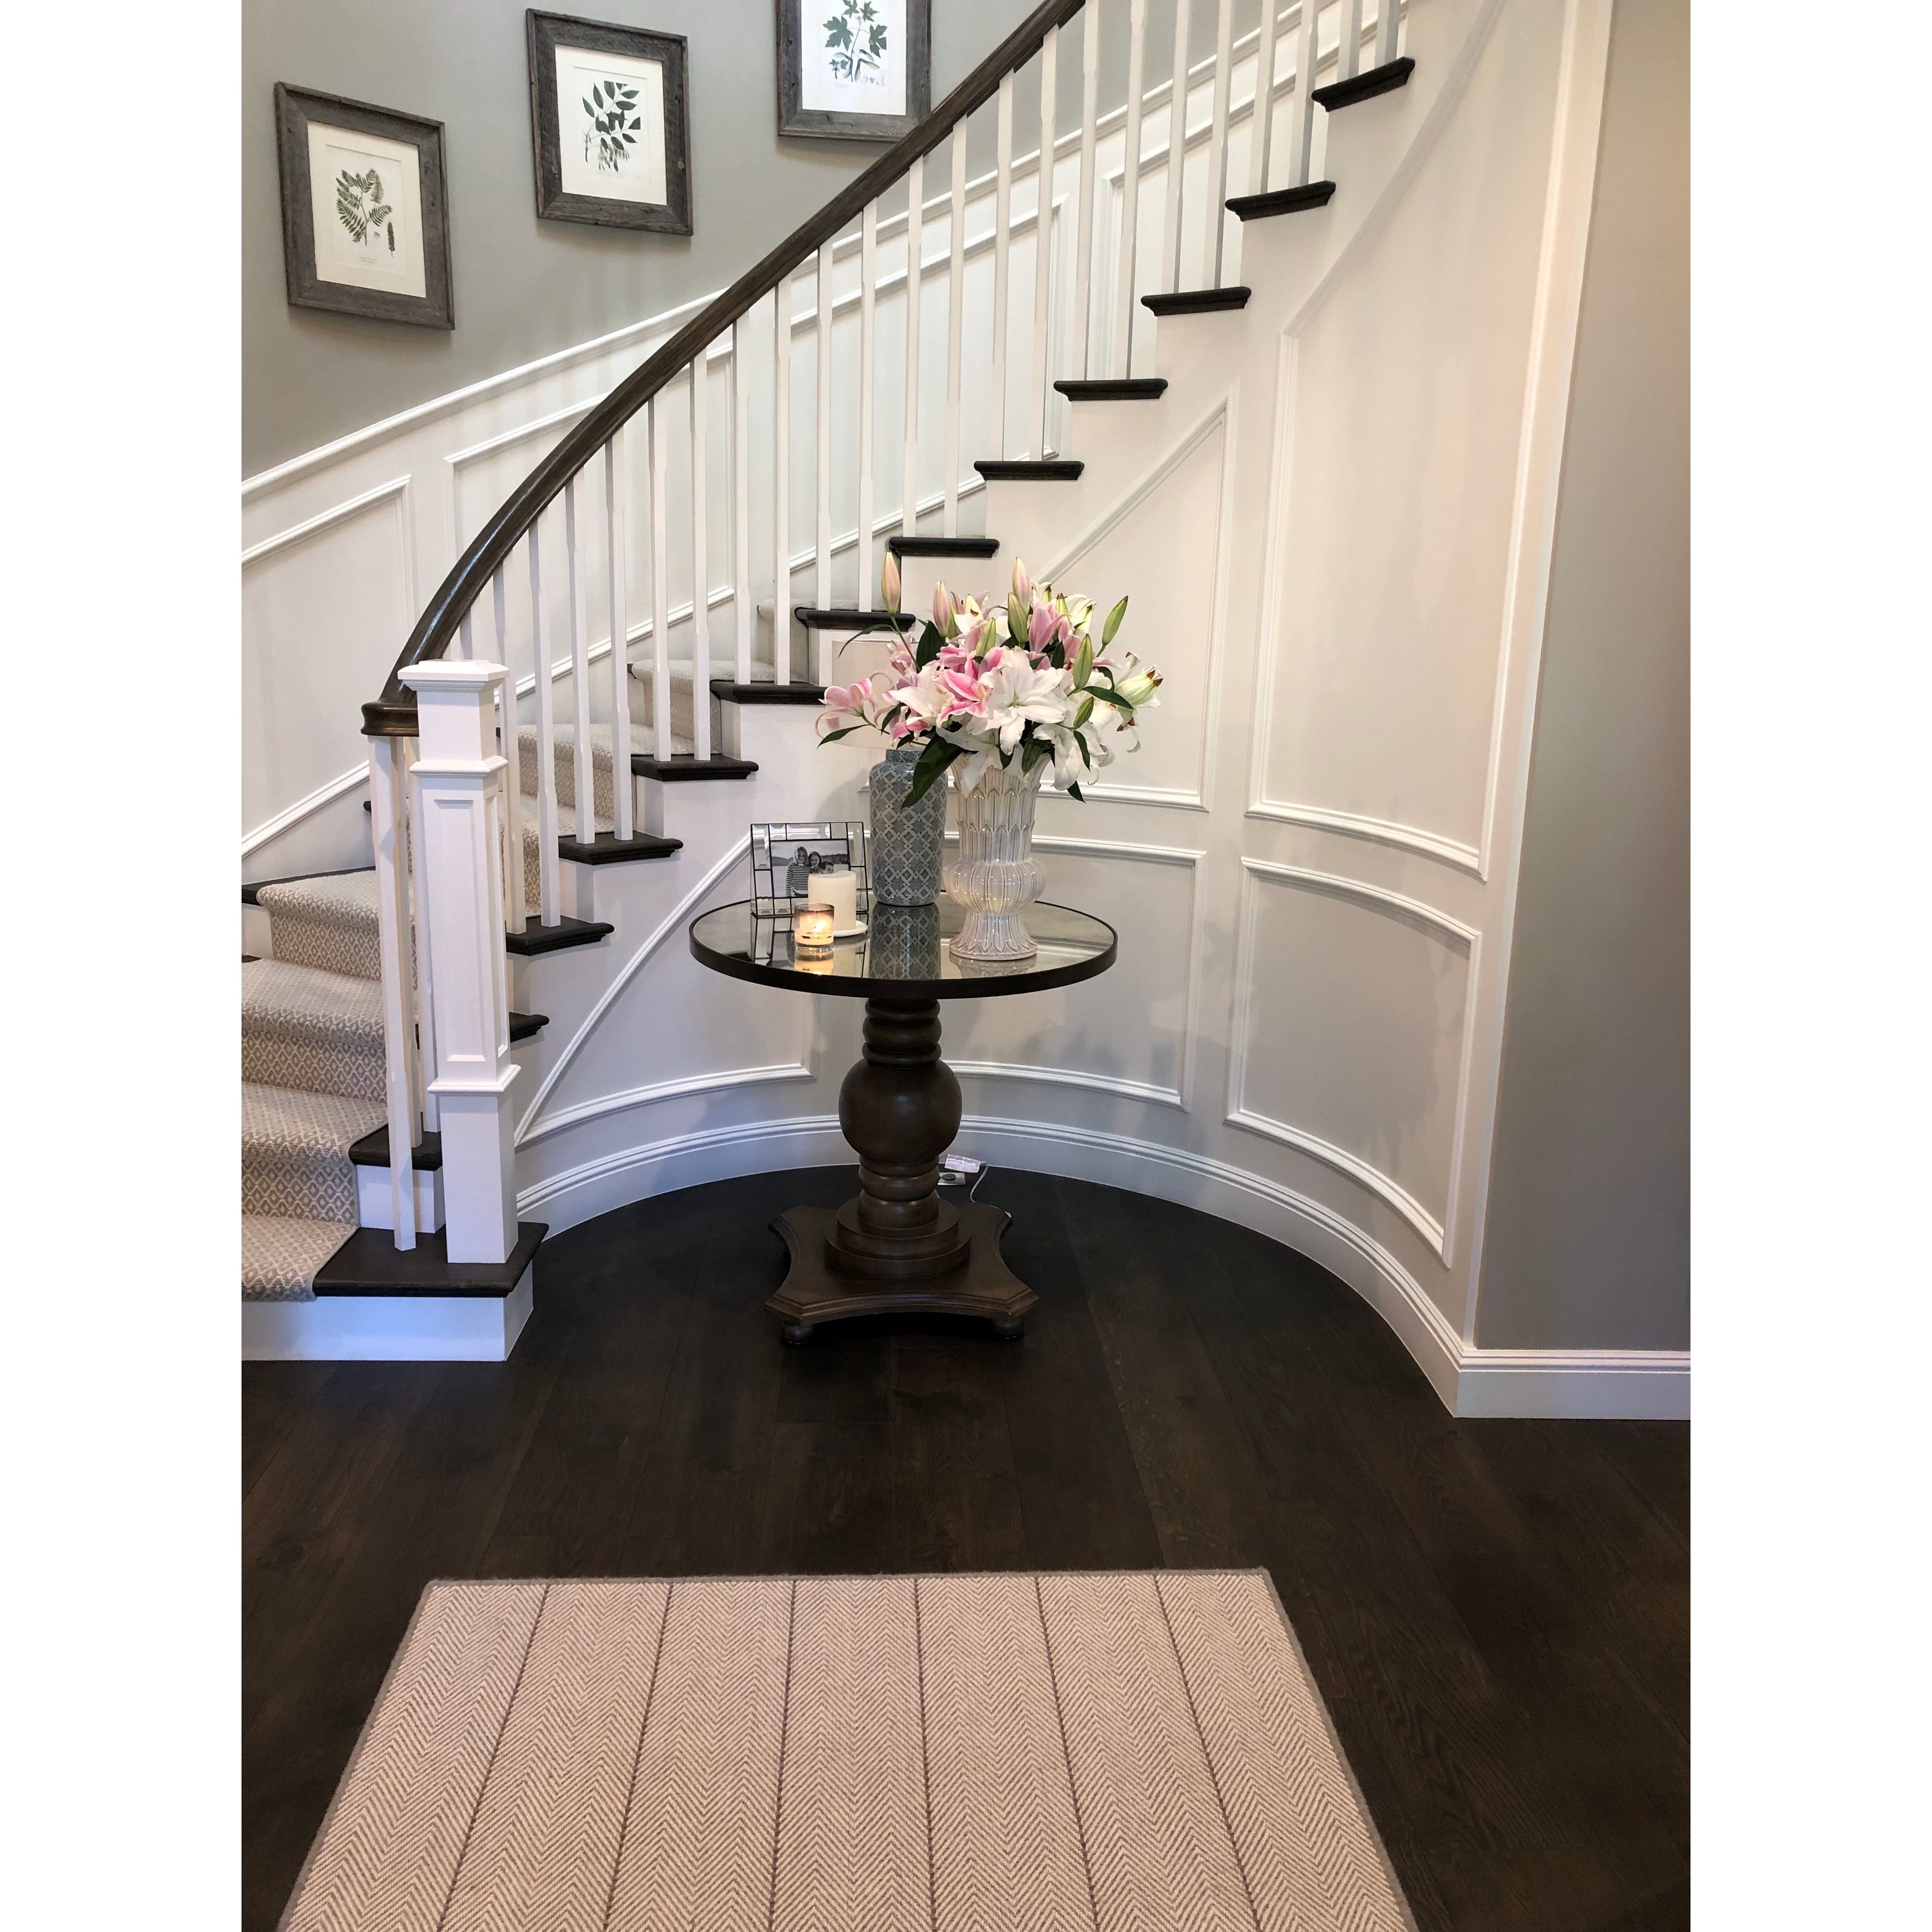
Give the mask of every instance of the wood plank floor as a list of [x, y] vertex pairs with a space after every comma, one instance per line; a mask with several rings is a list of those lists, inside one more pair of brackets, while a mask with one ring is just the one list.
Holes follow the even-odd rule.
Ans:
[[249, 1365], [243, 1370], [244, 1925], [273, 1927], [424, 1582], [436, 1576], [1263, 1565], [1273, 1574], [1424, 1932], [1666, 1932], [1688, 1925], [1689, 1430], [1683, 1425], [1453, 1421], [1379, 1318], [1319, 1268], [1247, 1231], [1130, 1193], [1000, 1169], [980, 1194], [1014, 1213], [1006, 1258], [1042, 1297], [1023, 1344], [1002, 1346], [970, 1324], [848, 1324], [788, 1351], [760, 1305], [783, 1273], [772, 1216], [800, 1202], [832, 1206], [853, 1190], [850, 1173], [826, 1169], [734, 1180], [644, 1202], [560, 1236], [540, 1256], [536, 1314], [507, 1365]]

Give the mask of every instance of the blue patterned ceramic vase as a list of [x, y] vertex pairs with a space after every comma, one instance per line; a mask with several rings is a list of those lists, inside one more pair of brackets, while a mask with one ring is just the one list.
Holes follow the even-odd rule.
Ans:
[[895, 746], [868, 774], [871, 836], [868, 847], [874, 902], [888, 906], [920, 906], [935, 904], [940, 886], [947, 788], [935, 783], [915, 805], [905, 805], [921, 747], [914, 745]]

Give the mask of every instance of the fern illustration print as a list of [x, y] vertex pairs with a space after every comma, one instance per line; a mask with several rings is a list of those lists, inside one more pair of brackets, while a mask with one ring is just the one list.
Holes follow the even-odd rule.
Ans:
[[396, 247], [392, 206], [383, 200], [383, 188], [379, 172], [372, 166], [360, 174], [340, 170], [336, 179], [336, 208], [338, 220], [357, 244], [374, 247], [378, 237], [386, 237], [388, 251], [393, 256]]
[[583, 135], [585, 164], [594, 166], [598, 173], [618, 173], [636, 141], [642, 124], [638, 110], [639, 89], [628, 83], [609, 80], [593, 84], [590, 95], [581, 100], [589, 123]]
[[876, 85], [883, 82], [882, 63], [888, 46], [888, 31], [874, 0], [842, 0], [839, 10], [824, 23], [830, 68], [834, 78], [849, 84], [864, 81]]

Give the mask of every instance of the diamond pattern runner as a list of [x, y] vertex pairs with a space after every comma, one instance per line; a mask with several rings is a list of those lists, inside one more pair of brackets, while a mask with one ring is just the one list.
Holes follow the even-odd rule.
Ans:
[[432, 1584], [425, 1593], [283, 1921], [287, 1932], [1414, 1932], [1409, 1916], [1300, 1652], [1264, 1573], [1170, 1573]]

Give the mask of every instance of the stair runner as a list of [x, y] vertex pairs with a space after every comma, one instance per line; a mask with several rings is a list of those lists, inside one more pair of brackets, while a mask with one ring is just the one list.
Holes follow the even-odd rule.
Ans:
[[356, 1183], [349, 1148], [385, 1121], [385, 1064], [374, 874], [371, 871], [261, 886], [257, 898], [271, 920], [273, 956], [242, 966], [242, 1293], [244, 1300], [310, 1300], [315, 1275], [357, 1225]]

